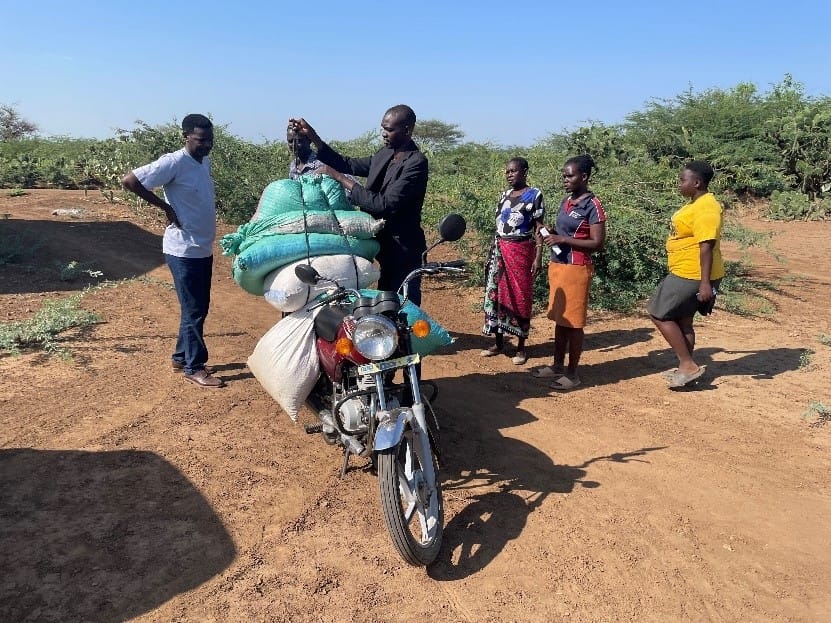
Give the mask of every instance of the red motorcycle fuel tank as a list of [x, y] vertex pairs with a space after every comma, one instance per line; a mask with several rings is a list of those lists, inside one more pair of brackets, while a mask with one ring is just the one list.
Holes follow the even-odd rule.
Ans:
[[316, 340], [319, 360], [323, 370], [330, 379], [335, 382], [340, 382], [342, 379], [342, 365], [344, 361], [349, 361], [358, 365], [370, 362], [369, 360], [361, 355], [353, 347], [348, 355], [342, 355], [337, 352], [336, 346], [338, 339], [345, 338], [351, 341], [355, 323], [353, 316], [346, 316], [338, 328], [337, 334], [335, 340], [330, 342], [318, 336]]

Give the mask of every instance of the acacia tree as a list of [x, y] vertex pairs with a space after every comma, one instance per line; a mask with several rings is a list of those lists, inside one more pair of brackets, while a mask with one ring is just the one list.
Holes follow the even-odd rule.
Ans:
[[413, 137], [418, 141], [422, 148], [434, 152], [445, 151], [459, 144], [465, 133], [460, 130], [458, 124], [450, 124], [434, 119], [430, 119], [422, 121], [418, 121], [415, 126], [413, 133]]
[[810, 98], [805, 95], [803, 86], [787, 74], [785, 79], [773, 88], [765, 103], [767, 111], [766, 133], [780, 157], [783, 172], [794, 179], [796, 187], [812, 199], [831, 190], [831, 97]]
[[21, 139], [36, 133], [38, 129], [36, 125], [21, 116], [14, 106], [6, 104], [0, 104], [0, 141], [6, 142]]

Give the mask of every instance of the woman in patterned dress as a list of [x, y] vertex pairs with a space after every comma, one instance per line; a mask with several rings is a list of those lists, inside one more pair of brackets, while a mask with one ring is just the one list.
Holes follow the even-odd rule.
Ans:
[[515, 335], [518, 340], [516, 352], [512, 360], [515, 365], [523, 365], [527, 360], [525, 344], [530, 328], [534, 281], [542, 268], [542, 239], [539, 231], [544, 222], [545, 208], [543, 196], [540, 190], [527, 185], [528, 163], [524, 158], [516, 157], [508, 161], [505, 173], [509, 188], [504, 191], [498, 203], [496, 214], [496, 230], [486, 266], [486, 287], [484, 301], [485, 322], [482, 333], [495, 336], [495, 345], [480, 352], [485, 357], [495, 356], [504, 353], [504, 334]]

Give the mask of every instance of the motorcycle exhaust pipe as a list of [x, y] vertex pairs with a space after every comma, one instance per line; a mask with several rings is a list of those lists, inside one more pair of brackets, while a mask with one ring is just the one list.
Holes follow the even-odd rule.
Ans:
[[356, 439], [354, 437], [347, 435], [341, 435], [341, 439], [343, 444], [352, 454], [364, 457], [368, 456], [368, 451], [366, 447]]

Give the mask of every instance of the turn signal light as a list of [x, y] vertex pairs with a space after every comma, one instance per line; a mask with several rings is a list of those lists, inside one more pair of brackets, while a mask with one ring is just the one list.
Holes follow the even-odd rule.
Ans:
[[336, 351], [338, 354], [344, 357], [348, 356], [353, 350], [353, 342], [348, 338], [342, 337], [337, 340], [335, 345]]
[[423, 338], [429, 335], [430, 331], [430, 324], [425, 320], [419, 318], [412, 326], [412, 331], [415, 336], [419, 338]]

